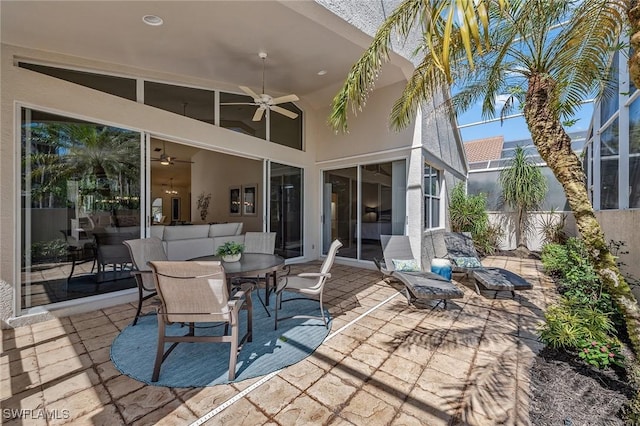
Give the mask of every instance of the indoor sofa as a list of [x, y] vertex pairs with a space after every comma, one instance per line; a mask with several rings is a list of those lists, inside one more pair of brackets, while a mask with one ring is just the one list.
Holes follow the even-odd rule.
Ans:
[[157, 225], [151, 226], [151, 236], [161, 238], [168, 260], [186, 260], [215, 254], [219, 246], [229, 241], [244, 242], [244, 235], [242, 235], [243, 223], [237, 223], [190, 225], [179, 225], [173, 226]]

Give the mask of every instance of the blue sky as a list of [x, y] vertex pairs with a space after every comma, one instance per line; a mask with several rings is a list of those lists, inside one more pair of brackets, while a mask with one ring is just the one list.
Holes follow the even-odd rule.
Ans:
[[[501, 123], [499, 120], [493, 122], [460, 128], [462, 139], [465, 142], [473, 140], [502, 135], [505, 141], [528, 139], [531, 137], [523, 116], [508, 119]], [[588, 131], [593, 112], [593, 102], [583, 105], [574, 118], [578, 121], [572, 126], [565, 129], [569, 132]], [[481, 103], [478, 103], [464, 113], [458, 115], [457, 121], [459, 126], [461, 126], [482, 121], [481, 107]]]

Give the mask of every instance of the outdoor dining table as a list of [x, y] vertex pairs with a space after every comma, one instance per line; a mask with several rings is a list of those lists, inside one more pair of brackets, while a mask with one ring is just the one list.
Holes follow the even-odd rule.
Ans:
[[213, 255], [194, 258], [192, 261], [221, 261], [229, 284], [236, 278], [249, 277], [255, 277], [263, 275], [267, 276], [265, 283], [265, 304], [269, 306], [269, 296], [271, 291], [269, 287], [269, 278], [273, 279], [273, 289], [275, 289], [277, 282], [277, 275], [278, 271], [283, 269], [285, 261], [283, 257], [273, 254], [243, 253], [239, 261], [231, 262], [222, 261], [221, 257]]

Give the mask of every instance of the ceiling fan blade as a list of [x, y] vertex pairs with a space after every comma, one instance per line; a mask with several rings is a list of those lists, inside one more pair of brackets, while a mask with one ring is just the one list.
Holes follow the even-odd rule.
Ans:
[[221, 106], [236, 105], [257, 105], [256, 103], [252, 102], [238, 102], [236, 103], [220, 103]]
[[294, 119], [298, 117], [298, 114], [281, 107], [275, 105], [270, 107], [270, 109], [283, 115], [289, 118]]
[[264, 108], [258, 108], [255, 113], [252, 119], [252, 121], [259, 121], [261, 120], [265, 110]]
[[282, 103], [298, 101], [299, 99], [295, 94], [292, 94], [288, 95], [275, 98], [272, 99], [272, 105], [276, 105]]
[[254, 99], [260, 99], [261, 97], [260, 95], [256, 94], [253, 90], [248, 87], [244, 86], [239, 86], [239, 88]]

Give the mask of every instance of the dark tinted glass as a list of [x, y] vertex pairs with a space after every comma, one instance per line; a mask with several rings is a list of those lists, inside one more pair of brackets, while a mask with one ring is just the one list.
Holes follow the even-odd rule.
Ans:
[[144, 86], [144, 94], [145, 104], [204, 122], [214, 125], [214, 91], [185, 87], [153, 82], [145, 81]]
[[77, 84], [97, 90], [134, 101], [136, 100], [136, 80], [126, 78], [65, 69], [20, 62], [19, 67], [27, 69]]

